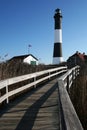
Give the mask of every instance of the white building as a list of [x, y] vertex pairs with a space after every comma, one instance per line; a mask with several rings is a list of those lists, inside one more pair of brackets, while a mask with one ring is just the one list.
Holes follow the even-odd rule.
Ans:
[[30, 54], [24, 58], [23, 62], [34, 65], [38, 65], [38, 59], [32, 55]]
[[25, 63], [27, 63], [31, 65], [38, 65], [38, 59], [31, 54], [26, 55], [16, 56], [10, 59], [10, 61], [13, 60], [18, 61], [16, 60], [20, 60], [24, 62]]

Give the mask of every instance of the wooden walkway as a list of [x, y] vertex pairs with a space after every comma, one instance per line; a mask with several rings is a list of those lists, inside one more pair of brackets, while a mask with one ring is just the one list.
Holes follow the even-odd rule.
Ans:
[[58, 92], [57, 79], [50, 81], [46, 84], [40, 87], [38, 87], [30, 91], [29, 93], [25, 94], [19, 98], [19, 97], [12, 102], [6, 107], [2, 110], [0, 110], [0, 130], [45, 130], [59, 130], [59, 118], [58, 101]]

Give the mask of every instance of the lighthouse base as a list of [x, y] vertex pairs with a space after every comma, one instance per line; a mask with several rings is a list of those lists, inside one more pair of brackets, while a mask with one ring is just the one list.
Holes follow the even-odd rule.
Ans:
[[53, 63], [51, 64], [59, 64], [63, 62], [63, 57], [53, 57]]

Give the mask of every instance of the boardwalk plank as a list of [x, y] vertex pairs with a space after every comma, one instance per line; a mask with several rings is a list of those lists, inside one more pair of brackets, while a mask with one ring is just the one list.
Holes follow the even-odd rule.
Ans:
[[8, 107], [3, 110], [3, 113], [0, 118], [0, 130], [45, 130], [59, 130], [59, 118], [58, 101], [58, 88], [56, 83], [57, 81], [56, 79], [51, 81], [50, 81], [46, 84], [39, 88], [37, 88], [28, 93], [22, 97], [19, 98], [8, 105]]

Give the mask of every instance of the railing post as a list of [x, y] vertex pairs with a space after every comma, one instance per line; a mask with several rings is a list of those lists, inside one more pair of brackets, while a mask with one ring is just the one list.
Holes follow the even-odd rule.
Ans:
[[74, 70], [72, 70], [72, 83], [74, 79]]
[[8, 92], [8, 81], [7, 79], [6, 90], [6, 94], [7, 96], [6, 101], [7, 105], [9, 103]]
[[[36, 75], [34, 78], [34, 83], [36, 80]], [[36, 84], [35, 83], [34, 88], [36, 88]]]
[[50, 71], [49, 73], [49, 81], [50, 79]]
[[78, 74], [79, 76], [80, 67], [77, 68]]
[[66, 88], [68, 93], [69, 91], [69, 74], [67, 77], [67, 87]]
[[76, 77], [76, 67], [74, 70], [74, 80]]
[[76, 74], [75, 75], [77, 78], [78, 72], [78, 68], [76, 68], [75, 71]]
[[77, 68], [75, 68], [75, 77], [77, 77]]

